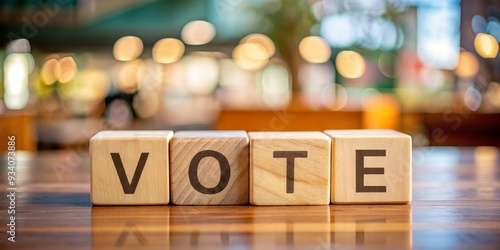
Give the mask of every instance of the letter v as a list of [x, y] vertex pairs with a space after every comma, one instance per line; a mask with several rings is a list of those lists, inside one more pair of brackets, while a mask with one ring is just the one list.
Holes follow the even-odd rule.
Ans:
[[141, 155], [131, 182], [129, 184], [128, 179], [120, 156], [119, 153], [111, 153], [111, 156], [122, 186], [123, 190], [125, 194], [134, 194], [148, 157], [149, 153], [141, 153]]

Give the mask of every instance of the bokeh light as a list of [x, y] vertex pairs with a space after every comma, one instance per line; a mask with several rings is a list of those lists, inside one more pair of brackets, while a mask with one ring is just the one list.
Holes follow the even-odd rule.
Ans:
[[213, 40], [215, 36], [216, 30], [214, 26], [210, 23], [206, 21], [196, 20], [197, 21], [192, 21], [186, 24], [183, 28], [181, 32], [181, 37], [183, 41], [187, 44], [192, 45], [201, 45], [206, 44]]
[[330, 44], [334, 47], [347, 47], [352, 45], [356, 42], [357, 38], [356, 29], [356, 22], [353, 17], [350, 13], [341, 13], [339, 14], [326, 16], [322, 21], [321, 29], [321, 33]]
[[191, 55], [185, 57], [181, 60], [182, 64], [183, 74], [183, 78], [184, 82], [187, 86], [189, 91], [193, 94], [198, 95], [204, 95], [209, 94], [215, 89], [219, 76], [219, 65], [216, 59], [208, 56]]
[[77, 66], [75, 60], [71, 57], [64, 57], [58, 61], [60, 70], [60, 74], [58, 80], [62, 83], [66, 83], [72, 80], [75, 76], [77, 72]]
[[268, 58], [273, 56], [275, 52], [275, 46], [273, 42], [270, 38], [265, 35], [261, 34], [250, 34], [242, 39], [240, 43], [240, 44], [247, 43], [254, 43], [262, 45], [266, 50], [267, 52], [267, 56]]
[[27, 104], [29, 100], [29, 92], [28, 85], [30, 70], [30, 61], [33, 60], [31, 55], [27, 53], [12, 53], [6, 57], [3, 65], [4, 69], [4, 98], [5, 104], [8, 109], [23, 109]]
[[341, 52], [337, 56], [335, 61], [337, 69], [340, 75], [346, 78], [358, 78], [362, 76], [365, 70], [365, 62], [362, 56], [358, 53], [354, 51], [350, 51], [346, 50]]
[[340, 110], [345, 107], [348, 98], [346, 89], [342, 86], [338, 84], [332, 83], [327, 83], [329, 84], [324, 84], [319, 95], [322, 106], [328, 109], [336, 111], [336, 110]]
[[[474, 158], [476, 165], [477, 163], [478, 168], [486, 168], [490, 167], [494, 170], [495, 170], [495, 165], [498, 159], [498, 149], [494, 147], [481, 146], [476, 148], [474, 151]], [[487, 174], [494, 174], [495, 171], [491, 172]], [[491, 175], [487, 177], [491, 177]]]
[[400, 73], [398, 68], [397, 65], [398, 61], [398, 57], [394, 54], [390, 52], [385, 52], [381, 53], [378, 59], [378, 66], [380, 70], [383, 75], [389, 78], [394, 78], [398, 77]]
[[391, 94], [382, 94], [377, 91], [373, 89], [368, 89], [364, 91], [365, 98], [363, 101], [363, 128], [372, 129], [395, 129], [399, 127], [400, 121], [400, 105], [397, 99]]
[[500, 83], [494, 82], [493, 82], [489, 84], [487, 92], [487, 95], [486, 95], [489, 101], [494, 105], [498, 107], [500, 107]]
[[244, 43], [238, 45], [233, 51], [233, 57], [237, 65], [244, 69], [249, 70], [257, 70], [263, 68], [267, 64], [269, 55], [265, 47], [259, 44], [255, 43]]
[[500, 21], [499, 21], [495, 18], [496, 19], [491, 18], [488, 23], [487, 27], [488, 33], [494, 37], [497, 41], [500, 41]]
[[254, 78], [252, 73], [239, 67], [232, 59], [221, 59], [220, 62], [220, 84], [222, 87], [237, 86], [235, 87], [248, 85], [253, 83]]
[[110, 89], [110, 83], [109, 78], [107, 74], [104, 70], [96, 69], [83, 69], [77, 73], [74, 80], [65, 84], [61, 85], [59, 92], [64, 99], [70, 99], [92, 103], [99, 102], [103, 101]]
[[464, 94], [464, 102], [467, 108], [468, 108], [472, 111], [477, 111], [479, 108], [481, 104], [482, 100], [482, 96], [480, 92], [476, 89], [472, 87], [468, 87]]
[[144, 66], [143, 61], [139, 59], [132, 61], [123, 63], [118, 66], [116, 73], [116, 85], [119, 89], [125, 93], [134, 93], [137, 89], [137, 83]]
[[474, 33], [486, 33], [487, 23], [483, 16], [478, 15], [473, 16], [473, 17], [471, 21], [471, 26]]
[[154, 46], [152, 50], [152, 55], [155, 61], [159, 63], [173, 63], [179, 60], [183, 55], [185, 50], [185, 46], [180, 40], [172, 38], [165, 38], [167, 39], [162, 39], [157, 42]]
[[61, 72], [61, 68], [58, 60], [54, 58], [53, 58], [46, 61], [45, 61], [41, 69], [41, 78], [44, 84], [49, 85], [53, 84], [54, 83], [60, 78]]
[[498, 53], [499, 47], [498, 43], [494, 37], [489, 34], [482, 33], [478, 33], [480, 34], [477, 34], [474, 40], [474, 44], [475, 48], [479, 55], [480, 55], [485, 58], [494, 58], [496, 57]]
[[83, 100], [93, 102], [103, 101], [110, 89], [110, 85], [109, 78], [106, 72], [102, 70], [94, 69], [87, 69], [79, 74], [79, 83], [82, 87], [78, 91], [77, 95], [82, 96]]
[[274, 64], [270, 64], [263, 69], [260, 74], [260, 78], [262, 87], [261, 97], [264, 104], [268, 107], [277, 108], [286, 106], [289, 102], [291, 97], [290, 89], [290, 81], [289, 74], [287, 69], [280, 65]]
[[348, 94], [346, 88], [339, 84], [327, 84], [323, 90], [321, 96], [322, 101], [324, 106], [327, 108], [335, 111], [343, 109], [346, 105], [348, 101]]
[[303, 59], [308, 62], [313, 63], [321, 63], [325, 62], [330, 58], [331, 54], [331, 48], [324, 39], [318, 36], [310, 36], [303, 38], [299, 44], [299, 52]]
[[9, 43], [6, 49], [6, 54], [17, 53], [29, 53], [31, 52], [31, 48], [30, 44], [28, 40], [24, 38], [20, 38], [22, 39], [16, 39]]
[[114, 45], [113, 52], [115, 59], [121, 61], [129, 61], [137, 59], [141, 54], [143, 50], [143, 44], [141, 39], [137, 37], [133, 36], [125, 36], [116, 41]]
[[476, 57], [473, 53], [465, 51], [462, 51], [459, 56], [459, 59], [458, 64], [455, 70], [455, 73], [460, 77], [465, 78], [469, 78], [474, 77], [477, 73], [479, 69], [479, 63]]

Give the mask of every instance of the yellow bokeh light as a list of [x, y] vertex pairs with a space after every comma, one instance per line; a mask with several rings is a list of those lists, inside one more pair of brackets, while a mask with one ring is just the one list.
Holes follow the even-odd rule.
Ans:
[[152, 50], [153, 59], [159, 63], [173, 63], [179, 60], [182, 56], [184, 54], [185, 48], [184, 44], [180, 40], [172, 38], [168, 38], [166, 39], [162, 39], [157, 42], [154, 46]]
[[467, 78], [474, 77], [477, 73], [479, 69], [479, 63], [476, 57], [473, 53], [465, 51], [464, 51], [460, 53], [459, 58], [458, 64], [455, 70], [455, 71], [457, 75], [463, 78]]
[[275, 51], [275, 46], [271, 39], [265, 35], [255, 33], [257, 34], [251, 34], [245, 37], [241, 40], [240, 44], [247, 43], [253, 43], [258, 44], [262, 46], [266, 49], [268, 57], [268, 58], [274, 55]]
[[262, 45], [255, 43], [246, 43], [241, 46], [242, 47], [246, 57], [252, 60], [258, 61], [262, 61], [267, 59], [269, 58], [269, 54], [268, 54], [266, 49]]
[[496, 57], [498, 53], [499, 47], [498, 43], [494, 37], [489, 34], [482, 33], [478, 33], [475, 38], [474, 40], [474, 44], [475, 48], [479, 55], [480, 55], [485, 58], [494, 58]]
[[61, 72], [61, 68], [58, 60], [54, 58], [46, 61], [43, 65], [41, 69], [41, 78], [44, 84], [49, 85], [53, 84], [54, 83], [60, 78]]
[[183, 41], [187, 44], [194, 45], [202, 45], [208, 43], [214, 39], [216, 31], [214, 26], [210, 23], [206, 21], [196, 20], [197, 21], [192, 21], [186, 24], [183, 28], [181, 32], [181, 37]]
[[244, 43], [237, 46], [233, 51], [233, 56], [234, 60], [238, 66], [244, 69], [249, 70], [257, 70], [263, 68], [267, 64], [269, 55], [265, 47], [259, 44], [255, 43]]
[[331, 51], [330, 47], [324, 39], [318, 36], [309, 36], [304, 38], [303, 38], [299, 44], [299, 52], [303, 59], [308, 62], [313, 63], [321, 63], [325, 62], [329, 59], [331, 55]]
[[373, 91], [367, 99], [363, 103], [363, 123], [362, 127], [366, 129], [397, 129], [400, 123], [400, 105], [397, 99], [391, 94], [381, 94], [377, 92]]
[[496, 147], [478, 146], [474, 151], [474, 157], [477, 167], [483, 167], [481, 168], [490, 167], [495, 167], [498, 157], [498, 151]]
[[108, 76], [106, 72], [107, 71], [94, 69], [86, 70], [80, 74], [80, 81], [81, 87], [76, 95], [83, 99], [83, 100], [92, 102], [101, 101], [105, 98], [109, 91], [110, 87]]
[[365, 62], [363, 58], [359, 53], [352, 51], [341, 51], [337, 56], [335, 61], [338, 72], [345, 78], [358, 78], [362, 76], [365, 70]]
[[125, 36], [116, 41], [113, 51], [115, 59], [119, 60], [120, 61], [130, 61], [135, 59], [139, 57], [141, 54], [143, 50], [143, 44], [140, 38], [133, 36]]
[[65, 57], [59, 60], [60, 74], [59, 78], [58, 78], [61, 83], [66, 83], [72, 80], [75, 76], [77, 72], [77, 67], [76, 63], [72, 57]]
[[216, 87], [219, 76], [219, 66], [218, 62], [215, 58], [204, 56], [191, 55], [182, 59], [183, 77], [183, 81], [186, 85], [188, 89], [192, 94], [199, 95], [206, 95], [212, 93]]
[[142, 71], [144, 65], [141, 59], [128, 62], [126, 62], [118, 66], [116, 83], [117, 87], [125, 93], [134, 93], [137, 89], [137, 84], [139, 76]]
[[488, 89], [486, 95], [489, 101], [494, 105], [498, 107], [500, 107], [500, 83], [495, 82], [491, 82], [488, 87]]
[[73, 99], [78, 101], [93, 102], [98, 102], [103, 101], [110, 89], [110, 83], [109, 78], [106, 71], [97, 69], [84, 69], [77, 73], [74, 80], [68, 83], [60, 86], [59, 92], [63, 98], [68, 99]]

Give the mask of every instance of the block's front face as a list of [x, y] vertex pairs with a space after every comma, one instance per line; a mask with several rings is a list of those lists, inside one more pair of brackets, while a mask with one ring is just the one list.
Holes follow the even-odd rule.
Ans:
[[411, 201], [411, 137], [395, 131], [387, 130], [363, 130], [359, 131], [347, 130], [325, 131], [325, 133], [332, 136], [332, 180], [331, 199], [332, 203], [347, 204], [380, 203], [407, 203]]
[[249, 133], [250, 141], [250, 203], [254, 205], [324, 205], [329, 204], [330, 190], [330, 138], [322, 133], [318, 132], [256, 132]]
[[169, 200], [169, 176], [168, 143], [173, 134], [173, 131], [103, 131], [94, 136], [90, 142], [91, 164], [91, 202], [96, 205], [120, 205], [135, 204], [139, 205], [152, 204], [167, 204]]
[[176, 133], [171, 142], [171, 149], [170, 153], [171, 159], [170, 171], [171, 175], [172, 203], [179, 205], [221, 205], [244, 204], [248, 204], [248, 137], [245, 131], [181, 131]]

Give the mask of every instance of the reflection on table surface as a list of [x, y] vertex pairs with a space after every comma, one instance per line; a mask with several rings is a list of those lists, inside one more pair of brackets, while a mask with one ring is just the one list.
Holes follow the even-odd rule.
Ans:
[[[319, 206], [100, 206], [91, 207], [89, 199], [89, 166], [88, 157], [84, 152], [68, 151], [45, 152], [37, 154], [19, 154], [17, 173], [18, 180], [16, 235], [16, 243], [8, 243], [6, 234], [2, 233], [0, 249], [130, 249], [170, 249], [326, 249], [377, 249], [382, 248], [401, 249], [416, 248], [461, 249], [497, 249], [500, 244], [500, 178], [498, 148], [423, 148], [414, 150], [413, 187], [414, 201], [408, 205], [341, 205]], [[0, 178], [6, 178], [6, 172], [3, 168], [0, 172]], [[3, 204], [1, 215], [7, 213]], [[6, 204], [3, 194], [1, 203]]]
[[401, 206], [342, 206], [338, 208], [333, 206], [258, 207], [254, 206], [198, 206], [143, 207], [139, 209], [132, 207], [92, 207], [92, 246], [96, 248], [105, 247], [128, 248], [169, 246], [183, 249], [190, 248], [211, 248], [215, 249], [226, 248], [253, 248], [258, 249], [267, 248], [289, 248], [295, 246], [302, 248], [330, 249], [331, 246], [369, 245], [380, 247], [388, 246], [400, 248], [408, 248], [412, 246], [411, 233], [411, 208], [408, 204]]

